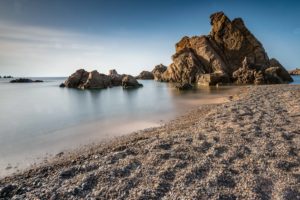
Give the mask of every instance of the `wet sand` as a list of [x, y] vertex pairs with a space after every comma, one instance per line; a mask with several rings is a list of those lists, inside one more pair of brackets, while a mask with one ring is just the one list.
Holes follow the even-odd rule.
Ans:
[[87, 146], [72, 152], [59, 154], [55, 158], [41, 166], [34, 167], [28, 171], [0, 180], [0, 198], [31, 199], [153, 199], [300, 199], [300, 161], [299, 156], [300, 136], [300, 86], [284, 85], [271, 85], [269, 86], [256, 86], [242, 87], [240, 95], [231, 97], [229, 102], [225, 103], [209, 105], [203, 105], [161, 126], [140, 131], [97, 145]]

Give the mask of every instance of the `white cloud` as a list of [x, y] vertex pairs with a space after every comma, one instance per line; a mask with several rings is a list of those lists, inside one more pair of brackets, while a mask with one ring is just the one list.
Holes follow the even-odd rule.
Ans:
[[122, 73], [131, 73], [135, 74], [142, 70], [147, 66], [149, 70], [156, 64], [162, 62], [168, 64], [172, 48], [165, 42], [165, 49], [161, 41], [154, 43], [141, 38], [112, 38], [114, 37], [92, 35], [76, 33], [70, 31], [60, 30], [42, 27], [15, 24], [4, 22], [0, 22], [0, 74], [11, 74], [17, 76], [45, 76], [68, 75], [78, 68], [84, 67], [88, 70], [96, 69], [104, 73], [112, 68], [116, 68]]

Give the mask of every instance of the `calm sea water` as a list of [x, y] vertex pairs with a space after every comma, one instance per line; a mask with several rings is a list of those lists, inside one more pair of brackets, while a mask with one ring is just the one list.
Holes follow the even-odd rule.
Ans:
[[294, 82], [290, 84], [300, 84], [300, 76], [292, 76], [292, 77], [294, 81]]
[[196, 105], [203, 103], [208, 103], [217, 97], [221, 97], [229, 94], [228, 91], [233, 89], [231, 87], [217, 88], [209, 88], [186, 92], [180, 92], [173, 88], [170, 84], [153, 81], [140, 81], [145, 87], [133, 90], [124, 90], [120, 87], [116, 87], [103, 90], [81, 90], [75, 89], [59, 88], [58, 85], [66, 79], [64, 78], [33, 78], [45, 80], [45, 83], [21, 83], [11, 84], [8, 79], [0, 79], [0, 169], [0, 176], [14, 171], [19, 168], [23, 168], [29, 166], [36, 158], [43, 157], [47, 154], [53, 154], [82, 145], [129, 133], [144, 128], [156, 126], [191, 108]]

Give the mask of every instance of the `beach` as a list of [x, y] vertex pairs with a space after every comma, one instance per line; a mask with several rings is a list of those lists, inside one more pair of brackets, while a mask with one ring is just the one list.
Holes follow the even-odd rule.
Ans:
[[0, 198], [5, 199], [300, 199], [300, 162], [299, 157], [300, 135], [300, 85], [282, 85], [254, 86], [242, 86], [239, 93], [230, 97], [225, 103], [202, 105], [175, 119], [161, 126], [143, 130], [99, 144], [89, 145], [73, 151], [59, 154], [51, 160], [18, 174], [0, 180]]

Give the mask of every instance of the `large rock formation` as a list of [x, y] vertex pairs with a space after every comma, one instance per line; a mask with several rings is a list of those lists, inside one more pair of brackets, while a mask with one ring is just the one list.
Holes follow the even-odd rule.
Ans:
[[162, 64], [158, 64], [160, 65], [156, 65], [152, 71], [152, 73], [154, 77], [154, 79], [159, 81], [163, 81], [162, 75], [167, 69], [167, 67]]
[[207, 36], [183, 37], [176, 45], [176, 53], [172, 56], [173, 62], [164, 73], [160, 74], [158, 80], [183, 83], [198, 83], [202, 85], [214, 85], [220, 83], [253, 84], [286, 83], [293, 81], [289, 74], [277, 60], [269, 58], [262, 45], [246, 27], [242, 19], [238, 18], [231, 21], [222, 11], [214, 14], [210, 16], [212, 28], [211, 33]]
[[289, 74], [292, 75], [300, 75], [300, 69], [297, 68], [294, 70], [289, 71]]
[[83, 89], [103, 89], [108, 87], [117, 86], [123, 86], [123, 88], [134, 88], [142, 86], [143, 85], [139, 84], [135, 78], [129, 75], [119, 75], [116, 70], [111, 70], [109, 71], [109, 75], [102, 74], [95, 70], [91, 72], [88, 72], [83, 69], [79, 69], [74, 73], [70, 76], [68, 78], [64, 83], [60, 84], [60, 87], [76, 88]]

